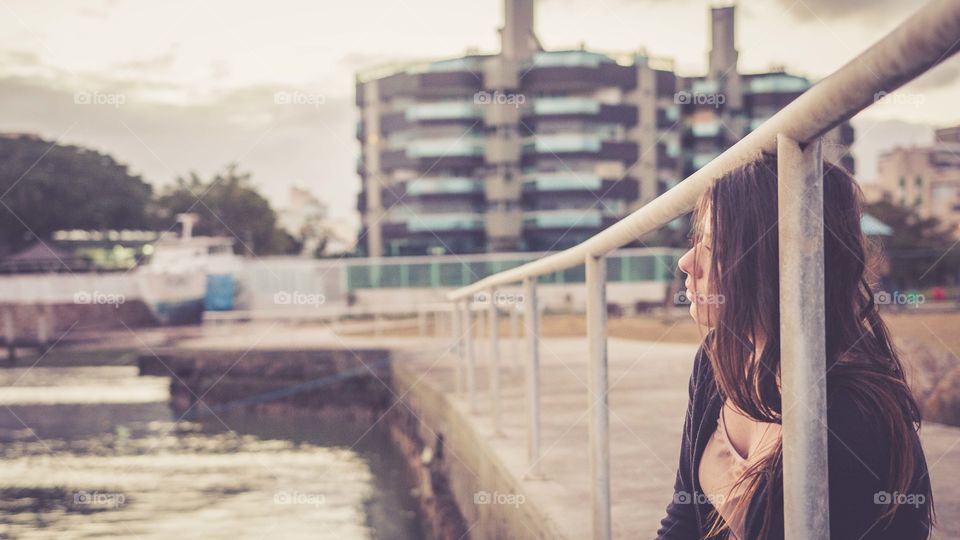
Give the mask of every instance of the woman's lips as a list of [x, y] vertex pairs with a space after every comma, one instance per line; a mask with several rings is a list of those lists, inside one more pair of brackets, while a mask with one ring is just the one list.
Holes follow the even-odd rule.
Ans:
[[686, 289], [686, 296], [690, 304], [694, 304], [696, 297], [696, 292], [689, 284], [685, 283]]

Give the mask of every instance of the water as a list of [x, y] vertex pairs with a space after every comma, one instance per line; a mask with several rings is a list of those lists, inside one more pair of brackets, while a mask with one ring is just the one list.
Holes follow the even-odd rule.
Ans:
[[318, 421], [307, 414], [296, 416], [259, 416], [238, 411], [194, 423], [176, 422], [167, 404], [167, 378], [137, 376], [136, 367], [10, 368], [0, 374], [0, 538], [44, 539], [79, 538], [185, 538], [235, 539], [250, 538], [410, 539], [422, 537], [416, 506], [399, 456], [393, 452], [382, 425], [363, 435], [369, 426]]

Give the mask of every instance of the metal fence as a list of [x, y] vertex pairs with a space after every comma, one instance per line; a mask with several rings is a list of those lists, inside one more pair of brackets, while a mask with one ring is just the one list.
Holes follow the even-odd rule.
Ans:
[[[549, 254], [532, 252], [524, 253], [375, 258], [348, 261], [343, 265], [346, 273], [345, 290], [389, 288], [429, 288], [462, 287], [473, 282], [510, 269], [516, 268]], [[619, 251], [608, 258], [608, 266], [611, 282], [669, 281], [672, 276], [668, 270], [684, 251], [673, 248], [633, 248]], [[584, 283], [583, 268], [572, 267], [538, 276], [538, 283], [551, 284]]]
[[[960, 0], [934, 0], [874, 45], [797, 98], [754, 131], [672, 189], [595, 236], [571, 248], [485, 278], [447, 295], [454, 305], [454, 337], [464, 369], [463, 389], [472, 399], [475, 394], [474, 337], [471, 333], [473, 295], [484, 292], [492, 299], [498, 287], [522, 282], [527, 330], [526, 391], [529, 458], [532, 466], [539, 461], [539, 328], [536, 285], [538, 277], [581, 266], [585, 267], [587, 328], [589, 344], [588, 392], [589, 396], [589, 453], [593, 538], [612, 538], [610, 492], [606, 296], [607, 271], [606, 258], [611, 252], [689, 212], [699, 197], [719, 178], [766, 152], [778, 154], [779, 193], [779, 204], [781, 349], [783, 402], [807, 406], [784, 406], [783, 420], [785, 533], [788, 540], [829, 539], [826, 406], [824, 372], [822, 163], [819, 137], [884, 96], [954, 54], [960, 44]], [[492, 383], [489, 388], [494, 426], [499, 426], [500, 403], [497, 334], [491, 331]], [[490, 301], [488, 327], [497, 328], [498, 309]]]

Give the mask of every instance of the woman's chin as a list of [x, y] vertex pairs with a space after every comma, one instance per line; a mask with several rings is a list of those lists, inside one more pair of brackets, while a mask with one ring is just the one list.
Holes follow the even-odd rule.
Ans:
[[708, 318], [705, 313], [701, 318], [701, 314], [699, 312], [697, 304], [691, 302], [689, 309], [689, 312], [691, 317], [697, 325], [701, 326], [708, 329], [712, 327], [708, 323]]

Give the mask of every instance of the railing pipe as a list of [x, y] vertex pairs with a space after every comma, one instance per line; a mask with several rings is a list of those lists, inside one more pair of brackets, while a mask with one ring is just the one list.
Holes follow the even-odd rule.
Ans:
[[609, 540], [612, 536], [612, 526], [610, 502], [609, 414], [608, 407], [607, 336], [606, 301], [606, 258], [589, 256], [585, 261], [586, 271], [587, 300], [586, 304], [587, 336], [589, 349], [588, 368], [588, 443], [591, 478], [591, 501], [594, 540]]
[[470, 410], [473, 414], [477, 412], [476, 388], [476, 354], [473, 326], [472, 305], [469, 300], [465, 300], [462, 314], [464, 319], [464, 337], [466, 353], [466, 383], [467, 397]]
[[451, 331], [454, 342], [455, 354], [455, 376], [456, 390], [458, 394], [462, 394], [465, 390], [465, 354], [463, 324], [461, 312], [463, 302], [457, 301], [452, 304], [451, 317]]
[[514, 373], [519, 372], [520, 362], [520, 346], [519, 323], [519, 306], [515, 297], [508, 304], [509, 319], [511, 338], [511, 368]]
[[528, 434], [528, 477], [540, 477], [540, 365], [539, 353], [540, 323], [536, 283], [536, 278], [526, 277], [523, 283], [523, 297], [525, 312], [526, 340], [526, 386]]
[[495, 434], [501, 434], [501, 402], [500, 357], [498, 313], [496, 298], [496, 289], [491, 288], [488, 292], [488, 322], [489, 356], [487, 363], [489, 391], [493, 430]]
[[823, 170], [820, 139], [815, 140], [802, 150], [798, 143], [785, 135], [778, 138], [779, 285], [784, 483], [784, 523], [786, 540], [829, 540], [829, 487], [827, 449], [826, 374], [824, 284]]

